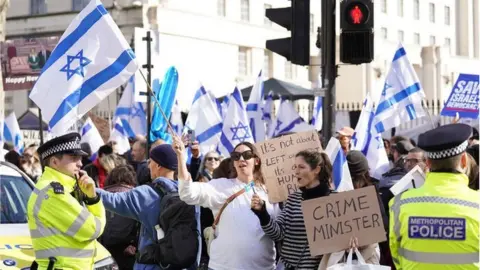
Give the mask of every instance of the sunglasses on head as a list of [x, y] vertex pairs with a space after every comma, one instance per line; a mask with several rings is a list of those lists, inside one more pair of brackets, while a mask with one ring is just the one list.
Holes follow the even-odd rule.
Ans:
[[211, 161], [216, 160], [214, 161], [219, 161], [219, 157], [207, 157], [206, 159], [207, 161]]
[[237, 152], [232, 152], [230, 155], [231, 159], [235, 161], [239, 161], [242, 156], [244, 160], [248, 160], [254, 157], [254, 155], [252, 151], [250, 150], [248, 150], [241, 153]]

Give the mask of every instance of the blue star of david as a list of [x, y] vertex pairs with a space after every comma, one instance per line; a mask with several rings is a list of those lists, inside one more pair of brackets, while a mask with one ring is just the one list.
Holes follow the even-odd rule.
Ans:
[[[240, 121], [236, 127], [235, 126], [229, 129], [233, 132], [232, 141], [237, 140], [242, 142], [249, 138], [250, 138], [250, 136], [247, 125], [245, 125]], [[242, 130], [243, 130], [243, 136], [239, 135], [239, 131]]]
[[[75, 56], [67, 55], [67, 63], [66, 65], [62, 67], [61, 72], [65, 72], [67, 75], [67, 81], [76, 74], [82, 77], [84, 77], [84, 67], [91, 63], [91, 60], [83, 56], [83, 50], [82, 48]], [[78, 66], [75, 68], [73, 70], [71, 66], [75, 59], [78, 59]]]
[[358, 132], [354, 132], [353, 136], [351, 137], [351, 141], [353, 146], [356, 146], [358, 142], [357, 133]]
[[279, 120], [277, 120], [277, 124], [275, 130], [278, 131], [279, 131], [282, 124], [283, 123]]
[[389, 85], [387, 81], [386, 81], [384, 85], [384, 87], [382, 91], [382, 95], [386, 95], [386, 90], [392, 87], [393, 86]]
[[142, 117], [143, 113], [143, 109], [142, 109], [141, 105], [136, 106], [135, 104], [133, 107], [132, 105], [130, 112], [131, 118], [140, 117]]

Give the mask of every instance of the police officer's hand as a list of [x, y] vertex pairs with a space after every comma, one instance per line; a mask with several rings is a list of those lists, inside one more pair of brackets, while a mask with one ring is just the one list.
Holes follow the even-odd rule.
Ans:
[[89, 177], [85, 171], [81, 171], [80, 177], [78, 180], [79, 186], [82, 192], [89, 198], [96, 198], [95, 183], [92, 178]]
[[262, 210], [264, 203], [264, 201], [256, 194], [255, 193], [252, 197], [251, 204], [251, 208], [258, 211]]

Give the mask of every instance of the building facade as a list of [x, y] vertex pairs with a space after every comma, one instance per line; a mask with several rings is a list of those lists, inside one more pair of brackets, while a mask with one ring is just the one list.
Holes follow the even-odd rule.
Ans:
[[[311, 37], [310, 54], [313, 65], [309, 68], [293, 65], [284, 58], [265, 49], [265, 40], [289, 36], [287, 31], [271, 22], [264, 16], [266, 8], [289, 6], [290, 0], [146, 0], [142, 1], [122, 0], [102, 0], [103, 4], [107, 7], [127, 39], [132, 40], [135, 27], [145, 27], [158, 31], [158, 60], [154, 65], [154, 76], [161, 78], [170, 65], [177, 67], [179, 74], [178, 100], [183, 110], [188, 108], [200, 83], [217, 96], [228, 94], [236, 86], [240, 88], [253, 84], [259, 71], [263, 70], [264, 77], [271, 77], [292, 82], [308, 88], [318, 84], [320, 50], [315, 47], [316, 31], [321, 22], [320, 11], [320, 1], [311, 1]], [[410, 60], [415, 68], [429, 100], [444, 99], [449, 93], [459, 73], [477, 73], [480, 65], [480, 5], [478, 0], [375, 0], [375, 59], [372, 63], [357, 66], [339, 64], [336, 92], [336, 102], [361, 102], [368, 91], [378, 94], [381, 90], [394, 52], [400, 42], [405, 46]], [[89, 0], [16, 0], [11, 2], [7, 15], [7, 39], [20, 37], [61, 35], [71, 21]], [[15, 110], [18, 116], [29, 107], [28, 89], [22, 91], [10, 91], [6, 93], [6, 112]], [[112, 114], [119, 96], [112, 93], [110, 98], [97, 106], [96, 111], [101, 115]], [[298, 101], [297, 107], [304, 118], [309, 119], [310, 101]], [[339, 19], [337, 15], [337, 36], [339, 33]]]

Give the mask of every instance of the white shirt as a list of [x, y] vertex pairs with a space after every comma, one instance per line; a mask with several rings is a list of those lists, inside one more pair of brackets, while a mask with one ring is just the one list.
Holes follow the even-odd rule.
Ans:
[[[260, 225], [259, 219], [251, 210], [251, 199], [254, 193], [251, 188], [230, 203], [223, 212], [215, 231], [216, 238], [211, 242], [209, 268], [216, 270], [271, 270], [275, 269], [275, 250], [274, 243], [269, 237], [265, 235]], [[214, 179], [206, 183], [179, 180], [179, 193], [181, 200], [191, 205], [199, 205], [211, 209], [215, 218], [226, 199], [246, 186], [246, 184], [236, 179], [231, 179], [221, 178], [219, 179]], [[271, 215], [281, 212], [277, 204], [273, 205], [268, 202], [268, 198], [264, 189], [255, 186], [255, 191], [266, 203], [266, 209]]]

